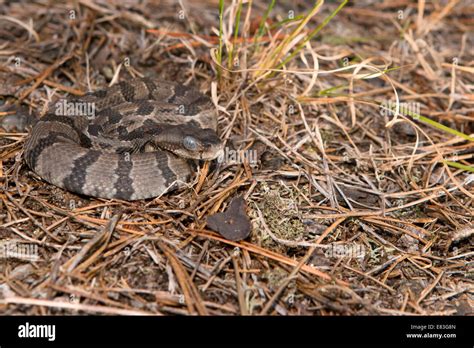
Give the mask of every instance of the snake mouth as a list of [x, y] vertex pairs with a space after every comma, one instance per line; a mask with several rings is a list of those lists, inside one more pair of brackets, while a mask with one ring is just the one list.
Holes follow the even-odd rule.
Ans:
[[203, 144], [199, 144], [199, 146], [196, 150], [192, 151], [181, 146], [174, 144], [165, 144], [161, 143], [155, 147], [155, 149], [160, 148], [163, 150], [168, 151], [180, 157], [193, 160], [197, 160], [208, 161], [213, 160], [217, 158], [223, 154], [224, 150], [224, 144], [220, 141], [218, 142], [209, 143]]

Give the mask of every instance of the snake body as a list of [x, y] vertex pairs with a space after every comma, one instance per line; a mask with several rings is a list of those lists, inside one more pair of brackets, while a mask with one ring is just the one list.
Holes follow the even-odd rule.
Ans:
[[[193, 173], [193, 160], [210, 160], [216, 158], [222, 150], [223, 145], [216, 133], [217, 119], [215, 108], [209, 98], [192, 88], [175, 83], [144, 78], [121, 82], [109, 88], [90, 93], [78, 98], [66, 99], [63, 104], [74, 107], [66, 108], [50, 107], [48, 113], [37, 122], [25, 144], [25, 160], [29, 167], [45, 181], [69, 191], [89, 196], [112, 199], [135, 200], [160, 196], [188, 182]], [[77, 105], [92, 106], [93, 113], [77, 115]]]

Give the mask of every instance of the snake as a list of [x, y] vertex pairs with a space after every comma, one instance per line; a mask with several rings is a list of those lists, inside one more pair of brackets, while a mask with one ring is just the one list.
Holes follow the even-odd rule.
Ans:
[[26, 164], [43, 180], [68, 191], [91, 197], [132, 201], [137, 200], [158, 197], [188, 184], [196, 169], [196, 162], [213, 160], [222, 153], [223, 143], [217, 133], [217, 111], [210, 98], [196, 89], [179, 83], [148, 78], [133, 78], [84, 95], [65, 98], [48, 106], [48, 111], [34, 125], [24, 145], [24, 156]]

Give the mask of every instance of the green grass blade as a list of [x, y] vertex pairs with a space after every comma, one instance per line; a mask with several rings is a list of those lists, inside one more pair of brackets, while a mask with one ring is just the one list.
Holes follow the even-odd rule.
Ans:
[[337, 95], [332, 92], [342, 89], [345, 89], [349, 87], [347, 84], [342, 84], [340, 85], [339, 85], [319, 91], [316, 95], [319, 96], [341, 96], [341, 94]]
[[305, 16], [306, 15], [299, 15], [293, 18], [288, 18], [271, 25], [270, 28], [271, 30], [274, 29], [278, 28], [288, 23], [289, 23], [302, 20]]
[[[222, 64], [223, 44], [223, 22], [224, 4], [224, 0], [219, 0], [219, 45], [217, 59], [220, 66]], [[221, 73], [221, 69], [219, 65], [218, 70], [218, 77], [220, 77]]]
[[239, 3], [236, 15], [234, 31], [234, 39], [232, 45], [231, 51], [229, 53], [228, 63], [228, 67], [233, 70], [233, 57], [237, 40], [239, 34], [239, 30], [241, 14], [242, 9], [243, 5], [243, 0], [240, 0]]
[[406, 108], [400, 108], [400, 113], [404, 112], [403, 113], [410, 116], [414, 119], [430, 125], [431, 126], [438, 129], [456, 136], [458, 136], [470, 141], [474, 141], [474, 138], [470, 136], [451, 128], [437, 122], [428, 118], [418, 114], [405, 109]]
[[276, 0], [272, 0], [264, 14], [260, 23], [257, 33], [254, 37], [254, 45], [256, 45], [258, 38], [260, 38], [263, 34], [265, 26], [266, 21], [274, 6], [276, 2]]
[[474, 167], [464, 165], [457, 162], [447, 161], [441, 161], [444, 163], [450, 166], [467, 171], [473, 172], [474, 174]]

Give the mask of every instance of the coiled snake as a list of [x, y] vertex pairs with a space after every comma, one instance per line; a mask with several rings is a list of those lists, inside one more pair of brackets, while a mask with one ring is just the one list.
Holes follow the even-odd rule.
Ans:
[[135, 200], [159, 196], [189, 181], [193, 171], [192, 159], [209, 160], [216, 158], [222, 150], [223, 144], [216, 133], [217, 123], [217, 113], [209, 98], [192, 88], [171, 82], [157, 81], [145, 78], [121, 82], [109, 88], [59, 102], [49, 109], [48, 113], [37, 122], [25, 144], [25, 159], [30, 168], [47, 182], [73, 192], [95, 197]]

